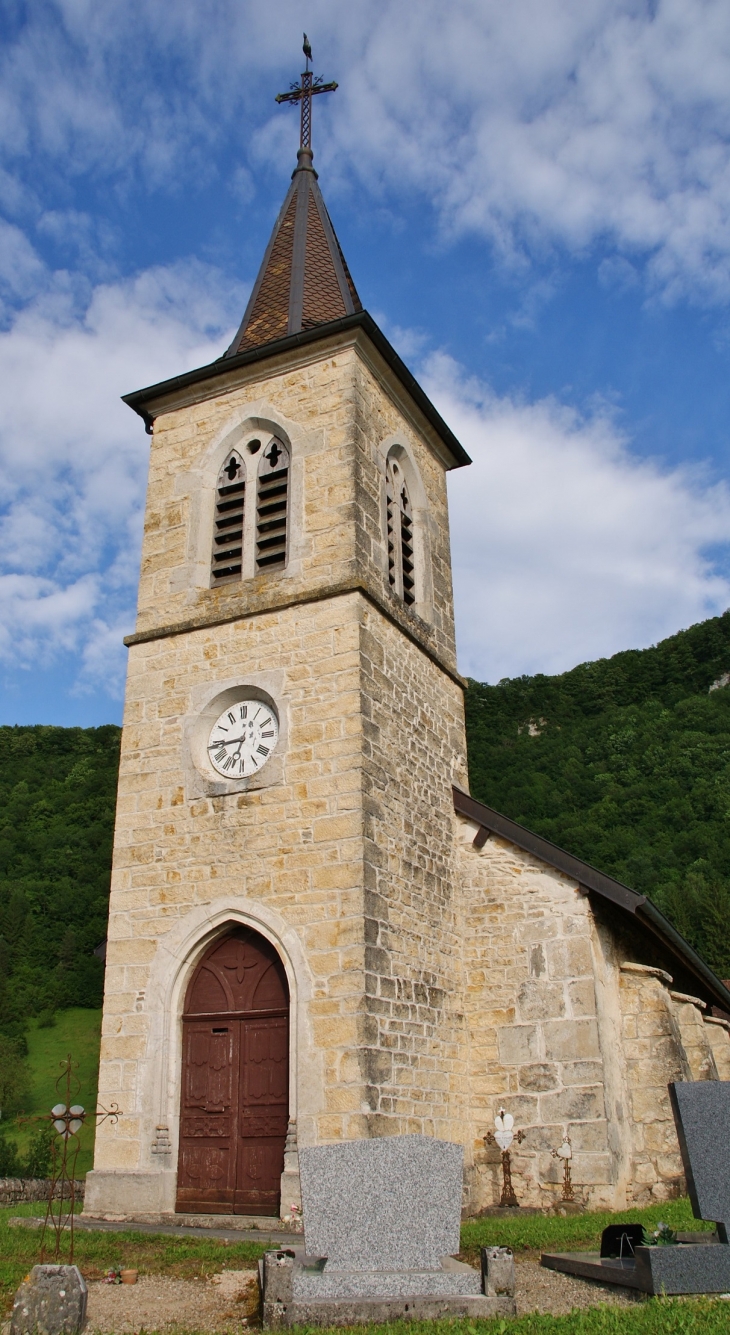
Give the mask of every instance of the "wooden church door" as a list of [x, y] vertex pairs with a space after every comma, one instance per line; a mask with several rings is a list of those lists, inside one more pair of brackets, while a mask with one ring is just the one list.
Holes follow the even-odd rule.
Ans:
[[183, 1056], [177, 1202], [178, 1212], [278, 1215], [288, 1117], [289, 1001], [287, 981], [281, 960], [272, 945], [252, 930], [241, 927], [215, 943], [201, 961], [189, 986], [183, 1018]]

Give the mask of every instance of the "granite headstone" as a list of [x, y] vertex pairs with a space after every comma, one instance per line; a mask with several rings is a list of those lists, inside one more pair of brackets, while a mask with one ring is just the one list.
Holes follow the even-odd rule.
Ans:
[[721, 1224], [727, 1229], [730, 1225], [730, 1081], [699, 1081], [669, 1084], [669, 1091], [687, 1183], [688, 1192], [695, 1217]]
[[442, 1257], [458, 1252], [462, 1185], [463, 1147], [422, 1135], [406, 1135], [340, 1143], [300, 1150], [300, 1163], [306, 1252], [328, 1257], [327, 1270], [440, 1270]]
[[303, 1149], [299, 1151], [305, 1246], [266, 1254], [264, 1266], [264, 1325], [278, 1328], [295, 1324], [338, 1325], [406, 1319], [435, 1319], [508, 1315], [514, 1312], [514, 1289], [509, 1293], [509, 1274], [500, 1278], [500, 1287], [485, 1294], [480, 1273], [453, 1258], [460, 1246], [463, 1147], [417, 1134], [371, 1139]]
[[39, 1264], [33, 1267], [29, 1275], [21, 1284], [15, 1295], [10, 1324], [10, 1335], [76, 1335], [83, 1327], [86, 1318], [87, 1288], [81, 1273], [75, 1265]]

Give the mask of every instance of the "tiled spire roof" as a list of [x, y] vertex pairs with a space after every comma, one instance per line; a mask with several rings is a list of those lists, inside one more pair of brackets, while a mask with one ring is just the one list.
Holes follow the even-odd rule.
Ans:
[[303, 147], [298, 150], [298, 165], [275, 225], [240, 327], [225, 356], [229, 357], [280, 338], [327, 323], [363, 309], [333, 228], [313, 169], [311, 148]]

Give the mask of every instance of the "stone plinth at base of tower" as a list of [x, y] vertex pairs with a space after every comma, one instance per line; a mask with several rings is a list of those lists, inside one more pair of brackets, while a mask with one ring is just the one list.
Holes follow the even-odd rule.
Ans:
[[111, 1216], [136, 1218], [174, 1215], [175, 1208], [177, 1173], [171, 1170], [146, 1173], [142, 1172], [117, 1172], [95, 1169], [87, 1174], [84, 1207], [84, 1214], [91, 1217]]

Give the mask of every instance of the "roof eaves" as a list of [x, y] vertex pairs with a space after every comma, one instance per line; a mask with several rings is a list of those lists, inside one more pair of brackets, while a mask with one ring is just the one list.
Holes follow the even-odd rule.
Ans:
[[367, 311], [357, 311], [337, 320], [275, 340], [232, 356], [224, 356], [202, 367], [122, 396], [122, 400], [142, 417], [148, 430], [154, 420], [153, 406], [156, 401], [217, 377], [227, 375], [236, 370], [274, 357], [342, 332], [362, 328], [401, 384], [407, 391], [454, 459], [453, 468], [471, 464], [471, 459], [421, 387]]
[[574, 879], [582, 889], [596, 894], [642, 919], [649, 930], [662, 941], [665, 946], [700, 978], [723, 1010], [730, 1012], [730, 991], [650, 900], [521, 825], [475, 799], [454, 785], [452, 789], [455, 810], [484, 829], [513, 844]]
[[529, 852], [573, 878], [585, 889], [595, 891], [633, 914], [644, 903], [645, 898], [518, 823], [493, 810], [465, 793], [461, 789], [453, 787], [455, 810], [491, 832]]

